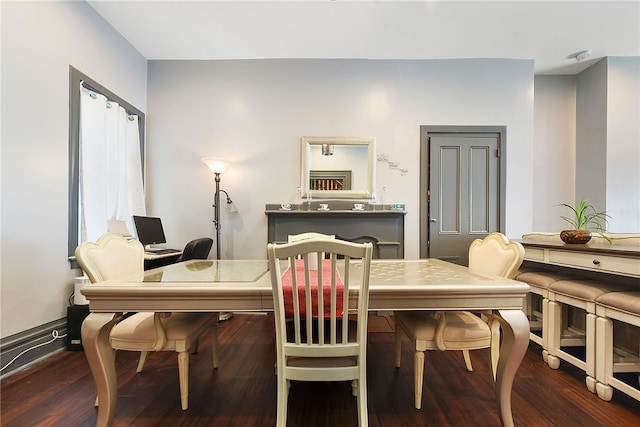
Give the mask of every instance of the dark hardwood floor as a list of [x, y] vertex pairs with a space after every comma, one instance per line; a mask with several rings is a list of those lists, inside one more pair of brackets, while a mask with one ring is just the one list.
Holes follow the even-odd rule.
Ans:
[[[276, 384], [274, 369], [274, 337], [273, 318], [269, 315], [237, 315], [220, 325], [220, 369], [211, 371], [210, 337], [206, 333], [200, 343], [199, 353], [191, 356], [189, 410], [181, 411], [180, 406], [176, 353], [169, 352], [151, 354], [143, 373], [136, 374], [137, 353], [117, 352], [119, 395], [113, 426], [275, 426]], [[384, 317], [372, 317], [368, 345], [368, 403], [369, 425], [374, 427], [429, 426], [500, 426], [489, 370], [488, 349], [472, 352], [474, 372], [467, 373], [460, 352], [429, 352], [426, 359], [423, 405], [421, 411], [413, 408], [413, 358], [409, 342], [405, 341], [401, 369], [394, 368], [394, 339], [391, 322]], [[586, 389], [583, 372], [563, 362], [559, 370], [552, 370], [543, 363], [538, 345], [531, 344], [515, 380], [512, 401], [515, 426], [640, 426], [640, 403], [616, 390], [612, 402], [604, 402]], [[96, 419], [94, 384], [83, 352], [64, 351], [36, 366], [3, 380], [1, 386], [1, 423], [3, 427], [24, 426], [94, 426]], [[345, 383], [293, 383], [290, 390], [288, 426], [356, 426], [356, 401], [351, 395], [350, 385]]]

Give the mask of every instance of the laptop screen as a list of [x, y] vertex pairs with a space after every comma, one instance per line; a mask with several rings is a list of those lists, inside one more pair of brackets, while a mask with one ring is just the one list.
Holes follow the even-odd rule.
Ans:
[[138, 240], [144, 245], [161, 244], [166, 242], [166, 240], [162, 224], [161, 219], [156, 217], [137, 216], [133, 216], [134, 222], [136, 229]]

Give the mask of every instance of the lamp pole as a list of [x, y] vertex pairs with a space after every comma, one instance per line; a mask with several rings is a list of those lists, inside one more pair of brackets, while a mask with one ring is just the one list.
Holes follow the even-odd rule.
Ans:
[[[216, 259], [221, 260], [220, 247], [220, 239], [221, 235], [220, 230], [220, 193], [224, 192], [227, 198], [227, 205], [231, 208], [230, 212], [236, 212], [235, 207], [228, 194], [226, 191], [220, 189], [221, 175], [230, 163], [230, 162], [224, 159], [213, 157], [205, 157], [201, 159], [210, 169], [214, 174], [215, 187], [214, 204], [214, 220], [216, 247]], [[232, 317], [232, 312], [222, 312], [219, 317], [220, 321], [226, 320]], [[220, 268], [219, 263], [216, 263], [216, 272]]]
[[[216, 259], [221, 260], [220, 251], [220, 191], [227, 193], [224, 190], [220, 190], [221, 175], [230, 163], [228, 160], [215, 157], [205, 157], [201, 159], [215, 175], [215, 191], [213, 208], [214, 207], [214, 222], [216, 238]], [[232, 203], [228, 196], [227, 194], [227, 203]]]
[[220, 182], [221, 180], [219, 172], [215, 172], [215, 184], [214, 207], [214, 222], [216, 238], [216, 259], [219, 260], [221, 259], [220, 254]]

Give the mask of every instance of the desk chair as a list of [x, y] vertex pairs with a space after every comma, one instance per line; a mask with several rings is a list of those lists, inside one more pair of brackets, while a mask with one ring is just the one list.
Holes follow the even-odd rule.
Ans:
[[200, 238], [189, 241], [185, 246], [180, 256], [175, 262], [179, 262], [186, 261], [192, 259], [207, 259], [213, 244], [213, 239], [209, 238]]
[[[488, 324], [474, 313], [463, 311], [398, 311], [395, 312], [396, 360], [396, 367], [400, 368], [401, 352], [401, 338], [400, 331], [402, 330], [412, 342], [415, 350], [414, 357], [414, 385], [415, 409], [421, 408], [425, 350], [462, 350], [467, 370], [473, 371], [469, 351], [491, 347], [492, 372], [495, 381], [496, 370], [499, 354], [499, 323], [489, 313], [485, 313], [488, 319]], [[510, 242], [502, 233], [491, 233], [483, 240], [477, 239], [472, 242], [469, 249], [469, 267], [472, 272], [513, 278], [524, 259], [524, 249], [519, 242]]]
[[[178, 364], [180, 383], [181, 405], [183, 410], [188, 409], [189, 350], [196, 339], [207, 329], [211, 329], [213, 337], [213, 367], [217, 368], [218, 363], [217, 344], [217, 331], [218, 313], [136, 313], [115, 324], [110, 333], [110, 345], [116, 350], [141, 351], [137, 372], [141, 372], [150, 351], [178, 351]], [[92, 283], [134, 276], [143, 274], [144, 256], [144, 248], [138, 240], [128, 240], [117, 234], [109, 233], [100, 237], [95, 243], [89, 242], [83, 243], [77, 247], [75, 252], [77, 261]]]
[[[366, 372], [366, 349], [369, 290], [369, 280], [372, 252], [372, 243], [358, 244], [326, 238], [307, 239], [285, 244], [269, 244], [267, 249], [274, 301], [277, 352], [277, 426], [286, 427], [289, 381], [352, 381], [352, 394], [357, 397], [359, 426], [368, 426]], [[355, 292], [353, 285], [359, 286], [357, 312], [350, 316], [348, 308], [349, 296]], [[311, 271], [309, 259], [319, 253], [327, 254], [328, 259], [323, 260], [317, 271]], [[285, 291], [290, 297], [293, 312], [291, 317], [285, 315]], [[281, 267], [285, 268], [284, 276], [289, 278], [289, 286], [285, 288]], [[360, 263], [350, 264], [351, 259], [362, 259]], [[294, 325], [288, 332], [287, 323]], [[338, 255], [345, 257], [338, 260]]]

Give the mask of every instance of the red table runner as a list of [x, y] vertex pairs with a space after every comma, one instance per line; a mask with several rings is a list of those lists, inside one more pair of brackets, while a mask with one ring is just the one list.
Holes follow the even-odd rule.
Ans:
[[[324, 317], [331, 317], [331, 260], [322, 260], [322, 265], [324, 313]], [[286, 317], [293, 317], [293, 289], [291, 268], [289, 268], [282, 274], [282, 278], [285, 312]], [[303, 260], [296, 260], [295, 264], [301, 317], [306, 316], [305, 268]], [[313, 310], [313, 317], [317, 319], [318, 277], [318, 270], [310, 270], [309, 273], [311, 284], [311, 294]], [[344, 285], [339, 275], [336, 277], [336, 292], [337, 296], [336, 309], [336, 316], [341, 318], [343, 310], [343, 301]]]

